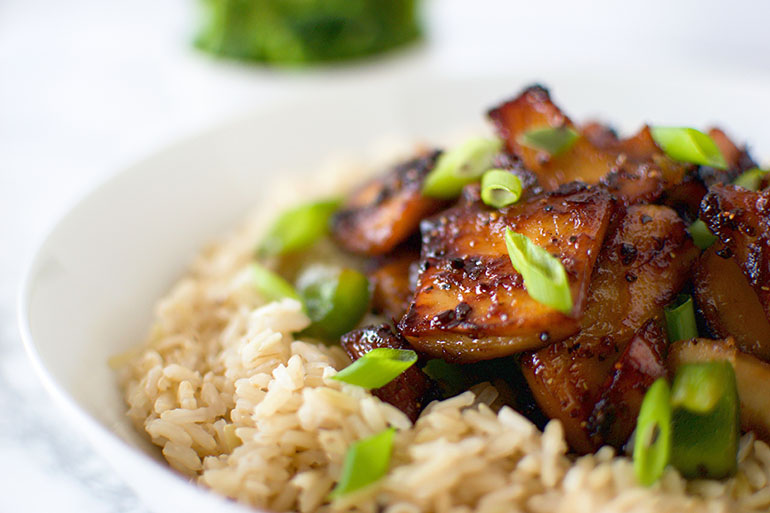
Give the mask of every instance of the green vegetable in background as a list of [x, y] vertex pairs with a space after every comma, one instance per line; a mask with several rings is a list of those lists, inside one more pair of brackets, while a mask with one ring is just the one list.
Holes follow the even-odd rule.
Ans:
[[297, 65], [316, 62], [338, 61], [380, 53], [416, 40], [420, 37], [418, 14], [418, 0], [202, 0], [203, 11], [203, 25], [195, 43], [199, 48], [211, 53], [232, 58], [278, 64]]

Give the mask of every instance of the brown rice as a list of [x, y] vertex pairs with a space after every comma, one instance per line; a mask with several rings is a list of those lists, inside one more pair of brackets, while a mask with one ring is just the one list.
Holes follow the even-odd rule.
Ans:
[[[269, 510], [311, 512], [341, 511], [401, 513], [596, 512], [691, 512], [770, 511], [770, 446], [748, 434], [742, 437], [738, 475], [726, 481], [686, 481], [672, 469], [651, 489], [636, 485], [631, 460], [606, 446], [593, 455], [569, 458], [560, 422], [550, 421], [543, 434], [525, 418], [506, 406], [496, 414], [488, 406], [498, 394], [492, 385], [481, 385], [456, 397], [429, 405], [414, 426], [400, 411], [363, 390], [328, 378], [350, 362], [341, 350], [291, 336], [309, 323], [298, 303], [289, 299], [264, 305], [251, 286], [247, 269], [262, 223], [253, 221], [219, 245], [209, 248], [197, 258], [191, 270], [158, 305], [155, 324], [147, 344], [120, 369], [130, 419], [158, 445], [171, 466], [205, 486], [244, 503]], [[360, 492], [329, 504], [326, 498], [337, 480], [346, 451], [355, 441], [381, 431], [388, 425], [398, 428], [390, 472], [383, 480]]]

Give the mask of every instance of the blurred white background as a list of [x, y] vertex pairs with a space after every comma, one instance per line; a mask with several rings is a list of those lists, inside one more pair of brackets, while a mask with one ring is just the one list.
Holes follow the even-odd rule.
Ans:
[[180, 137], [275, 102], [356, 81], [393, 80], [408, 75], [466, 76], [513, 73], [538, 77], [552, 69], [588, 75], [599, 72], [633, 76], [693, 73], [706, 77], [727, 76], [766, 84], [770, 102], [770, 1], [735, 0], [731, 2], [651, 0], [646, 2], [539, 0], [535, 2], [479, 0], [436, 0], [425, 3], [426, 43], [377, 61], [315, 71], [273, 71], [214, 60], [191, 49], [196, 14], [194, 0], [47, 0], [0, 0], [0, 455], [0, 511], [144, 512], [142, 505], [80, 437], [65, 423], [38, 384], [22, 350], [15, 324], [14, 298], [22, 270], [36, 243], [64, 209], [95, 184], [131, 162]]

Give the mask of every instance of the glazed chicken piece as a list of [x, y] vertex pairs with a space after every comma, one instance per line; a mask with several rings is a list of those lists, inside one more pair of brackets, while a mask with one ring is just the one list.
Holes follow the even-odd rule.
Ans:
[[661, 198], [660, 203], [672, 207], [689, 226], [691, 224], [698, 219], [701, 199], [707, 194], [707, 188], [694, 172], [686, 176], [680, 183], [667, 189]]
[[635, 334], [614, 366], [614, 371], [605, 384], [589, 421], [589, 430], [596, 447], [605, 444], [620, 448], [624, 445], [635, 428], [640, 408], [646, 391], [656, 379], [667, 375], [665, 360], [668, 341], [659, 322], [651, 319]]
[[732, 185], [714, 185], [701, 203], [701, 219], [720, 240], [702, 256], [695, 278], [695, 292], [698, 303], [714, 334], [721, 337], [734, 336], [739, 348], [770, 361], [770, 239], [770, 192], [754, 192]]
[[627, 204], [655, 202], [680, 187], [693, 170], [694, 166], [673, 161], [660, 150], [654, 141], [649, 126], [644, 126], [637, 134], [602, 149], [617, 156], [618, 165], [599, 181]]
[[370, 270], [366, 273], [372, 288], [372, 306], [375, 313], [379, 313], [396, 322], [402, 318], [408, 307], [412, 297], [414, 289], [413, 285], [416, 278], [417, 266], [419, 262], [419, 252], [415, 249], [409, 247], [398, 250], [392, 254], [376, 259], [370, 263]]
[[603, 387], [634, 334], [650, 319], [662, 320], [664, 306], [678, 293], [689, 277], [690, 269], [698, 253], [687, 232], [684, 224], [671, 208], [654, 205], [631, 206], [615, 232], [609, 235], [602, 248], [591, 281], [585, 313], [581, 320], [581, 331], [574, 336], [533, 353], [527, 353], [521, 357], [522, 370], [538, 403], [546, 415], [562, 420], [567, 440], [575, 451], [586, 453], [598, 448], [596, 436], [592, 437], [590, 419]]
[[668, 365], [672, 374], [684, 363], [728, 360], [735, 370], [740, 406], [741, 426], [744, 431], [753, 431], [766, 441], [770, 441], [770, 396], [767, 392], [767, 383], [770, 383], [770, 364], [761, 361], [753, 356], [739, 350], [732, 339], [722, 340], [695, 339], [687, 341], [682, 341], [672, 344], [668, 357]]
[[372, 256], [386, 254], [405, 241], [418, 230], [420, 221], [446, 206], [445, 201], [423, 196], [421, 192], [424, 180], [435, 164], [440, 152], [435, 151], [429, 154], [398, 165], [386, 174], [377, 176], [352, 193], [331, 221], [332, 234], [338, 245], [351, 252]]
[[616, 165], [616, 158], [595, 148], [587, 138], [579, 138], [573, 146], [562, 155], [552, 158], [546, 153], [526, 146], [520, 143], [520, 137], [529, 130], [550, 127], [558, 128], [565, 127], [576, 129], [575, 125], [551, 100], [548, 90], [540, 86], [532, 86], [523, 91], [518, 97], [490, 111], [489, 116], [509, 151], [521, 159], [525, 167], [533, 172], [539, 177], [541, 185], [547, 190], [554, 190], [562, 184], [578, 180], [588, 183], [596, 183]]
[[[382, 400], [394, 406], [406, 414], [412, 422], [416, 421], [423, 408], [432, 400], [438, 396], [438, 387], [433, 381], [414, 364], [385, 386], [371, 391]], [[413, 349], [410, 345], [400, 337], [394, 333], [388, 325], [383, 324], [378, 326], [371, 326], [351, 331], [342, 337], [341, 344], [350, 358], [354, 361], [376, 348]]]
[[[711, 232], [719, 238], [714, 253], [723, 258], [729, 258], [738, 265], [747, 281], [756, 294], [764, 312], [766, 318], [770, 318], [770, 192], [753, 192], [737, 186], [725, 185], [714, 185], [701, 203], [700, 216]], [[770, 353], [770, 340], [765, 339], [758, 350], [762, 354]]]
[[[608, 129], [596, 123], [589, 124], [581, 131], [551, 100], [547, 90], [539, 86], [534, 86], [527, 89], [516, 98], [490, 111], [489, 115], [499, 134], [505, 141], [507, 149], [522, 160], [525, 166], [537, 175], [541, 184], [547, 190], [553, 190], [562, 184], [577, 180], [592, 184], [602, 183], [626, 204], [656, 201], [666, 189], [680, 182], [690, 166], [675, 163], [663, 154], [652, 138], [648, 127], [644, 127], [637, 135], [621, 141]], [[521, 143], [521, 136], [531, 130], [550, 127], [554, 128], [567, 127], [575, 130], [581, 135], [572, 146], [556, 156], [528, 147]]]
[[629, 160], [635, 162], [650, 162], [656, 160], [664, 155], [662, 151], [657, 145], [654, 140], [649, 126], [645, 125], [634, 135], [625, 139], [608, 140], [602, 144], [600, 140], [594, 143], [595, 147], [610, 153], [620, 156], [622, 155], [621, 160]]
[[590, 121], [580, 127], [580, 133], [593, 145], [600, 148], [610, 147], [618, 143], [619, 139], [615, 130], [608, 126], [597, 121]]
[[[414, 298], [407, 313], [399, 324], [400, 331], [414, 347], [432, 356], [454, 362], [470, 362], [501, 357], [561, 340], [577, 332], [584, 309], [591, 273], [615, 209], [615, 203], [606, 191], [579, 184], [573, 184], [556, 192], [536, 197], [499, 210], [491, 209], [480, 202], [464, 202], [423, 222], [421, 228], [423, 239], [421, 266]], [[506, 227], [523, 234], [561, 260], [567, 272], [574, 305], [571, 313], [566, 315], [532, 299], [525, 289], [521, 275], [513, 269], [504, 239]]]
[[770, 323], [757, 296], [734, 258], [719, 256], [718, 249], [712, 246], [700, 256], [693, 275], [693, 293], [700, 310], [714, 336], [722, 339], [732, 336], [738, 348], [761, 358], [766, 361], [770, 361]]

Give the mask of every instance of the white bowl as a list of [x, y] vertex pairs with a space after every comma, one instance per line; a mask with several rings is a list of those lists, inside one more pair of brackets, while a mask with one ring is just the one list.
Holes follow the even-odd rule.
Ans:
[[[317, 168], [326, 156], [340, 150], [359, 155], [385, 135], [440, 143], [449, 134], [482, 125], [485, 109], [514, 94], [527, 83], [520, 79], [449, 80], [435, 77], [331, 90], [245, 118], [172, 146], [114, 176], [79, 202], [51, 231], [30, 266], [19, 300], [20, 324], [26, 347], [43, 382], [73, 421], [145, 501], [155, 511], [220, 512], [245, 511], [241, 507], [188, 482], [165, 465], [154, 448], [133, 430], [125, 415], [124, 404], [107, 360], [142, 341], [150, 324], [153, 305], [179, 277], [199, 247], [226, 231], [253, 205], [270, 193], [269, 183], [277, 174], [299, 177]], [[661, 80], [630, 78], [621, 80], [605, 77], [547, 77], [555, 97], [577, 119], [594, 114], [630, 130], [645, 121], [703, 126], [721, 119], [739, 141], [747, 140], [766, 157], [770, 152], [770, 96], [767, 84], [703, 77], [674, 78], [661, 72]]]

